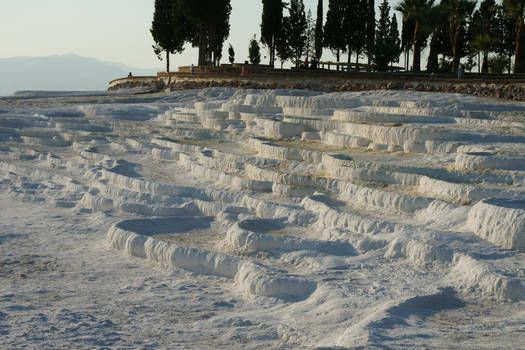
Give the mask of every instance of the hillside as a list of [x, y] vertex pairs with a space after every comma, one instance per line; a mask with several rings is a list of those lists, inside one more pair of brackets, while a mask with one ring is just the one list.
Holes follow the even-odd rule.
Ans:
[[110, 62], [79, 56], [75, 54], [69, 54], [58, 56], [0, 58], [0, 95], [9, 95], [16, 91], [25, 90], [106, 90], [110, 80], [124, 76], [131, 72], [135, 75], [154, 75], [159, 69], [137, 69], [122, 64]]

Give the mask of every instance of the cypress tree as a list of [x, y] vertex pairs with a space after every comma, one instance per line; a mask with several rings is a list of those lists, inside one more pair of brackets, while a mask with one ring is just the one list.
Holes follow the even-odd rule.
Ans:
[[315, 57], [317, 60], [321, 60], [323, 47], [323, 0], [318, 0], [317, 11], [317, 16], [315, 30]]
[[253, 38], [253, 39], [250, 40], [249, 51], [249, 60], [251, 64], [259, 65], [261, 57], [260, 52], [260, 47], [257, 40], [255, 34]]
[[499, 31], [498, 32], [499, 36], [498, 41], [501, 43], [498, 45], [497, 52], [504, 55], [508, 56], [508, 73], [511, 74], [512, 66], [512, 62], [511, 60], [514, 53], [516, 44], [515, 41], [516, 36], [515, 27], [515, 23], [514, 19], [506, 14], [503, 7], [499, 5], [497, 14]]
[[491, 51], [497, 51], [496, 43], [498, 39], [501, 39], [501, 34], [498, 32], [502, 29], [499, 24], [498, 13], [498, 6], [494, 0], [485, 0], [480, 3], [479, 9], [474, 12], [468, 28], [468, 35], [473, 41], [470, 46], [478, 52], [482, 52], [483, 58], [481, 68], [481, 73], [488, 73], [488, 56]]
[[342, 2], [342, 29], [344, 33], [345, 50], [348, 54], [347, 63], [350, 64], [351, 60], [351, 55], [357, 43], [355, 41], [356, 37], [359, 35], [359, 31], [358, 27], [360, 23], [360, 16], [358, 4], [359, 0], [348, 0]]
[[387, 0], [383, 0], [379, 7], [380, 16], [377, 25], [376, 37], [375, 50], [375, 61], [378, 71], [386, 71], [388, 66], [389, 60], [391, 55], [390, 38], [391, 25], [390, 14], [390, 7]]
[[307, 23], [304, 5], [303, 0], [291, 0], [290, 4], [289, 13], [290, 28], [289, 39], [289, 43], [291, 48], [294, 53], [294, 58], [297, 65], [302, 56], [304, 51], [307, 39], [306, 33], [307, 27]]
[[306, 61], [310, 61], [310, 58], [315, 57], [315, 29], [316, 29], [315, 25], [316, 25], [312, 15], [311, 10], [308, 10], [306, 18], [307, 23], [306, 36], [306, 40], [305, 51]]
[[392, 16], [391, 24], [389, 32], [389, 39], [391, 51], [389, 57], [389, 63], [395, 63], [399, 62], [399, 58], [401, 53], [401, 42], [396, 15], [394, 13]]
[[368, 0], [348, 0], [343, 2], [343, 30], [345, 34], [345, 40], [348, 56], [348, 63], [350, 63], [351, 53], [356, 52], [356, 65], [358, 64], [359, 56], [364, 50], [366, 43], [366, 32], [368, 5]]
[[379, 8], [380, 16], [377, 26], [376, 39], [375, 60], [378, 71], [386, 71], [390, 63], [399, 61], [399, 56], [401, 52], [401, 42], [399, 37], [399, 33], [396, 15], [394, 14], [390, 20], [390, 8], [388, 0], [383, 0]]
[[155, 0], [155, 7], [152, 25], [150, 30], [155, 44], [153, 47], [154, 51], [162, 61], [161, 54], [164, 51], [166, 55], [166, 71], [169, 72], [170, 64], [170, 53], [175, 54], [183, 51], [183, 47], [189, 33], [186, 33], [186, 30], [182, 28], [186, 22], [184, 16], [179, 12], [174, 0]]
[[513, 19], [515, 24], [515, 56], [514, 73], [525, 73], [525, 24], [524, 20], [525, 8], [525, 0], [503, 0], [503, 6], [507, 16]]
[[269, 65], [274, 68], [276, 43], [276, 38], [280, 35], [281, 31], [284, 5], [283, 6], [282, 0], [262, 0], [263, 6], [261, 29], [261, 42], [269, 48]]
[[481, 34], [488, 34], [493, 36], [496, 35], [499, 29], [498, 12], [500, 6], [496, 5], [495, 0], [483, 0], [480, 4], [479, 8], [480, 20], [481, 27], [479, 29]]
[[368, 0], [366, 22], [366, 44], [365, 48], [367, 53], [368, 61], [368, 69], [369, 71], [373, 59], [375, 43], [375, 31], [376, 27], [375, 12], [375, 0]]
[[229, 61], [232, 65], [234, 63], [235, 59], [235, 52], [233, 46], [230, 44], [228, 49]]
[[[356, 65], [359, 61], [359, 55], [366, 51], [367, 37], [367, 24], [368, 18], [367, 18], [369, 11], [368, 7], [369, 5], [369, 0], [359, 0], [357, 4], [358, 8], [357, 17], [359, 26], [354, 38], [355, 43], [356, 57]], [[374, 20], [374, 28], [375, 26], [375, 18]]]
[[290, 45], [289, 39], [291, 30], [290, 22], [290, 18], [291, 17], [287, 16], [283, 18], [281, 30], [281, 34], [276, 38], [276, 56], [279, 57], [281, 64], [281, 70], [283, 67], [283, 63], [293, 58], [294, 54]]
[[[326, 21], [324, 28], [324, 46], [330, 49], [335, 55], [338, 63], [340, 60], [341, 51], [345, 52], [346, 44], [344, 31], [340, 29], [343, 27], [343, 4], [344, 0], [329, 0], [328, 5], [328, 9]], [[336, 67], [339, 71], [339, 66]]]

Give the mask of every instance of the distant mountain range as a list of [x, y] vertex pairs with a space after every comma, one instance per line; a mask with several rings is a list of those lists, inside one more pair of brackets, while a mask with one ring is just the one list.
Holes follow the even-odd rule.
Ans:
[[110, 81], [116, 78], [127, 76], [130, 71], [136, 76], [143, 75], [154, 75], [163, 68], [153, 69], [139, 69], [130, 67], [123, 64], [103, 61], [74, 54], [56, 56], [0, 58], [0, 96], [9, 95], [16, 91], [27, 90], [54, 90], [77, 91], [106, 90]]

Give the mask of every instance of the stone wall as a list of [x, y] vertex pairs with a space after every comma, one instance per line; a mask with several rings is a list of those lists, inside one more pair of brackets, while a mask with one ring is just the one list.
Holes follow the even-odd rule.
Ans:
[[270, 66], [266, 65], [238, 64], [224, 64], [218, 67], [214, 66], [182, 66], [178, 68], [178, 72], [172, 72], [168, 73], [164, 72], [160, 72], [156, 75], [161, 78], [176, 77], [183, 75], [223, 75], [240, 76], [243, 69], [250, 74], [267, 74], [275, 71]]
[[109, 89], [112, 90], [124, 87], [129, 87], [152, 86], [158, 85], [160, 82], [158, 78], [154, 76], [138, 76], [136, 77], [128, 77], [116, 79], [109, 82]]
[[114, 89], [126, 87], [149, 86], [159, 91], [164, 90], [183, 90], [213, 87], [227, 87], [261, 89], [298, 89], [329, 92], [346, 91], [385, 90], [402, 90], [462, 93], [521, 101], [525, 101], [525, 81], [517, 79], [508, 81], [496, 80], [490, 83], [477, 80], [468, 80], [438, 79], [430, 78], [426, 75], [418, 79], [401, 79], [397, 76], [391, 79], [380, 77], [373, 78], [356, 76], [352, 79], [333, 76], [292, 74], [288, 72], [287, 74], [249, 75], [245, 76], [221, 74], [213, 75], [188, 75], [179, 73], [171, 74], [159, 74], [159, 77], [139, 77], [118, 79], [110, 82], [110, 89]]

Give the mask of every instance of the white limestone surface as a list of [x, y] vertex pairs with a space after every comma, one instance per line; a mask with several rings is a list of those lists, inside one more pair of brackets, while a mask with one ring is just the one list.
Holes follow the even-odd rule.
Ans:
[[525, 251], [525, 200], [521, 199], [487, 199], [478, 202], [469, 212], [467, 223], [468, 227], [475, 233], [481, 237], [495, 244], [505, 248]]
[[331, 93], [284, 90], [267, 91], [213, 88], [152, 94], [137, 90], [117, 93], [27, 92], [0, 99], [0, 349], [140, 348], [193, 349], [293, 349], [520, 348], [524, 344], [525, 300], [525, 168], [525, 104], [453, 94], [394, 91]]

